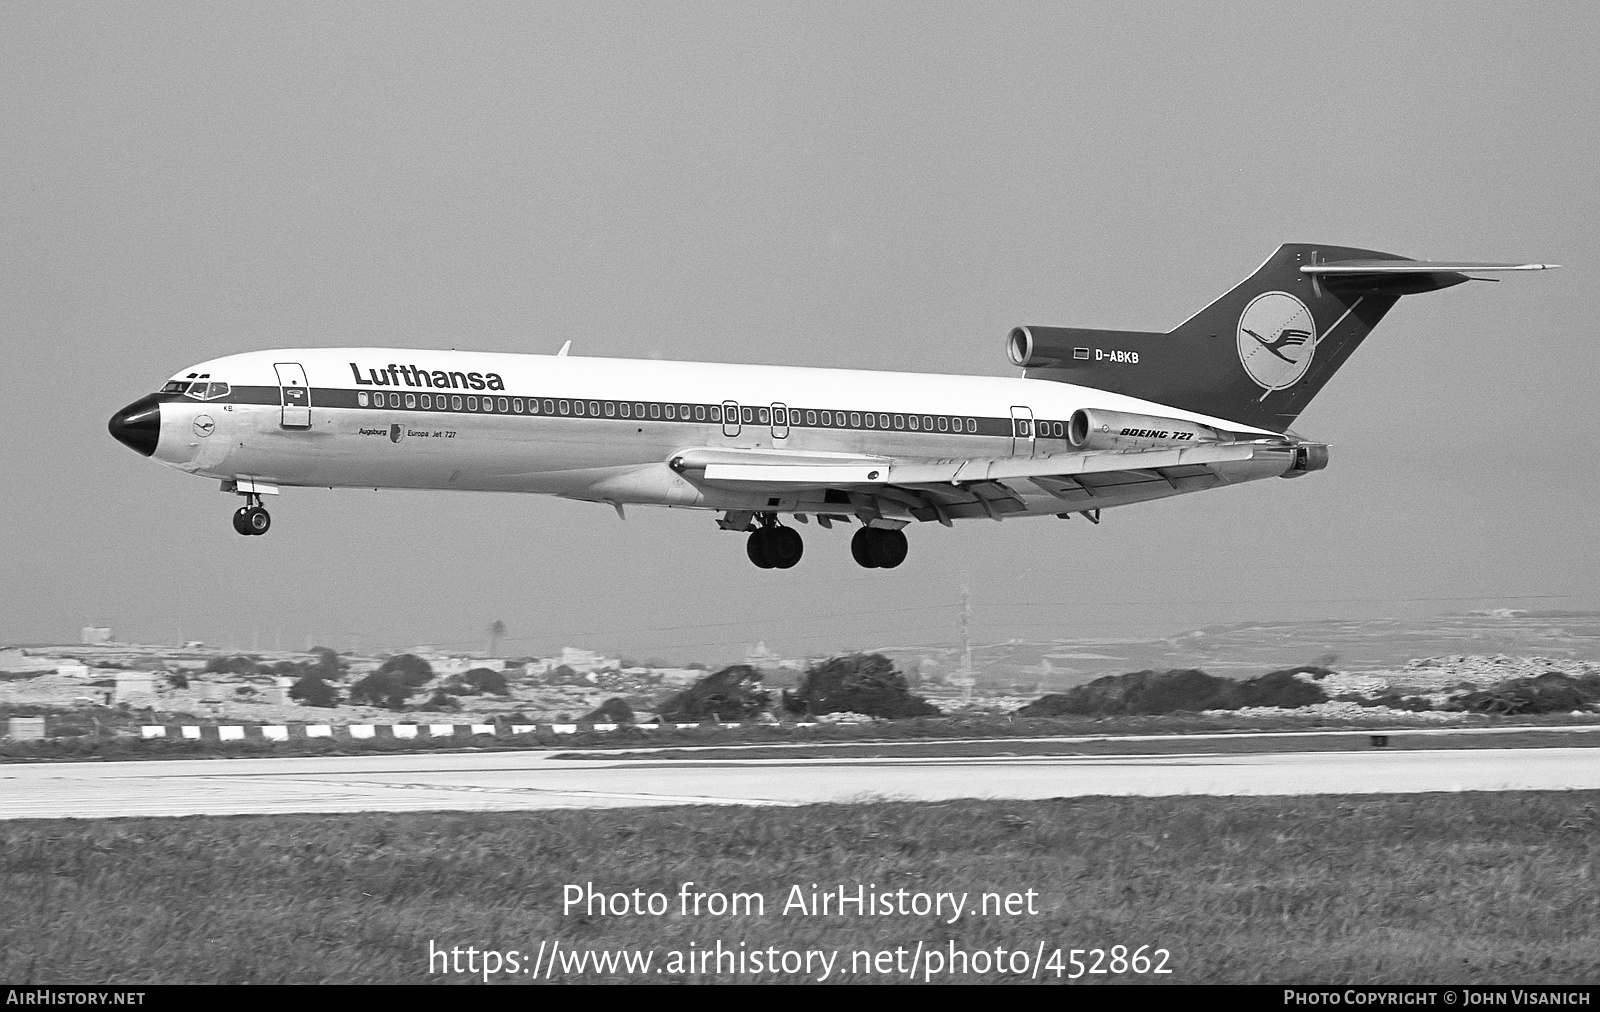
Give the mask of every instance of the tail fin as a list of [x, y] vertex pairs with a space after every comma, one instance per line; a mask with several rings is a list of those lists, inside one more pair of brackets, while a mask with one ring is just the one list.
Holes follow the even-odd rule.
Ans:
[[1285, 431], [1401, 296], [1445, 288], [1473, 279], [1461, 272], [1538, 269], [1555, 265], [1421, 262], [1375, 251], [1308, 244], [1284, 244], [1243, 282], [1169, 333], [1038, 327], [1017, 327], [1008, 338], [1008, 352], [1027, 377], [1060, 381], [1124, 394], [1273, 431]]

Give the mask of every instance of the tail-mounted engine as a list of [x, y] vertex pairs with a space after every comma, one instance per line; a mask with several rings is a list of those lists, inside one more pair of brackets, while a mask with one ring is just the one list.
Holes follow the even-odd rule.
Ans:
[[1321, 470], [1327, 467], [1330, 459], [1330, 449], [1327, 444], [1313, 443], [1300, 443], [1294, 447], [1294, 456], [1293, 463], [1280, 477], [1293, 478], [1302, 476], [1313, 471]]
[[1082, 450], [1129, 450], [1188, 446], [1206, 443], [1232, 442], [1235, 438], [1231, 434], [1192, 422], [1163, 417], [1096, 409], [1079, 409], [1072, 414], [1066, 438], [1074, 448]]

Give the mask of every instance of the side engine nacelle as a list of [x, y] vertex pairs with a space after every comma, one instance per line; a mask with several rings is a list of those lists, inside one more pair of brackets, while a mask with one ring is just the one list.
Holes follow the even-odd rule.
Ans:
[[1082, 450], [1125, 450], [1188, 446], [1204, 443], [1232, 442], [1231, 435], [1197, 423], [1170, 418], [1097, 409], [1078, 409], [1071, 417], [1066, 438], [1074, 448]]

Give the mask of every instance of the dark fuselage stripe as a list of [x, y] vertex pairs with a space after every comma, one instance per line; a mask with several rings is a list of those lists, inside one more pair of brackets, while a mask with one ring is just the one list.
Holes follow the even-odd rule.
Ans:
[[[486, 415], [563, 418], [630, 423], [720, 424], [724, 402], [710, 403], [600, 400], [596, 398], [524, 397], [503, 393], [436, 393], [426, 390], [388, 390], [362, 391], [340, 388], [311, 388], [311, 409], [399, 410], [423, 414]], [[880, 431], [999, 437], [1026, 436], [1011, 417], [939, 415], [801, 407], [787, 407], [788, 429]], [[225, 396], [198, 404], [231, 403], [278, 406], [282, 402], [279, 386], [236, 386]], [[769, 405], [740, 404], [741, 428], [771, 428], [773, 408]], [[1040, 438], [1065, 438], [1067, 422], [1061, 420], [1039, 419], [1035, 421]], [[172, 394], [169, 399], [182, 402], [186, 397]], [[421, 407], [423, 397], [427, 397], [430, 407]]]

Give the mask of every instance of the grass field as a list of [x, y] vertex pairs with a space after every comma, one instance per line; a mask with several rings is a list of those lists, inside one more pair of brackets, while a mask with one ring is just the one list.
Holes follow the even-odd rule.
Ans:
[[[584, 810], [537, 813], [254, 817], [0, 823], [0, 979], [21, 983], [466, 981], [484, 974], [446, 972], [428, 953], [460, 947], [462, 967], [495, 949], [504, 980], [533, 980], [532, 972], [506, 973], [511, 949], [530, 967], [543, 942], [571, 953], [622, 949], [652, 952], [652, 968], [577, 970], [557, 959], [557, 980], [790, 981], [821, 977], [824, 964], [782, 973], [781, 953], [837, 952], [829, 980], [899, 981], [913, 951], [968, 954], [966, 975], [933, 974], [934, 981], [1010, 981], [1019, 951], [1050, 980], [1052, 952], [1069, 975], [1071, 949], [1166, 948], [1169, 974], [1085, 973], [1084, 981], [1590, 983], [1600, 980], [1600, 791], [1367, 797], [1092, 799], [751, 809]], [[1015, 894], [1015, 913], [866, 916], [780, 912], [793, 884], [808, 896], [814, 883], [819, 892], [861, 886], [890, 891]], [[591, 882], [604, 893], [660, 893], [669, 910], [660, 916], [562, 913], [563, 887]], [[680, 912], [682, 883], [694, 891], [761, 894], [765, 916]], [[736, 972], [734, 953], [759, 950], [780, 959], [780, 972]], [[682, 954], [716, 948], [729, 952], [727, 971], [684, 967]], [[1009, 969], [992, 969], [996, 946]], [[919, 953], [922, 980], [934, 961]]]

